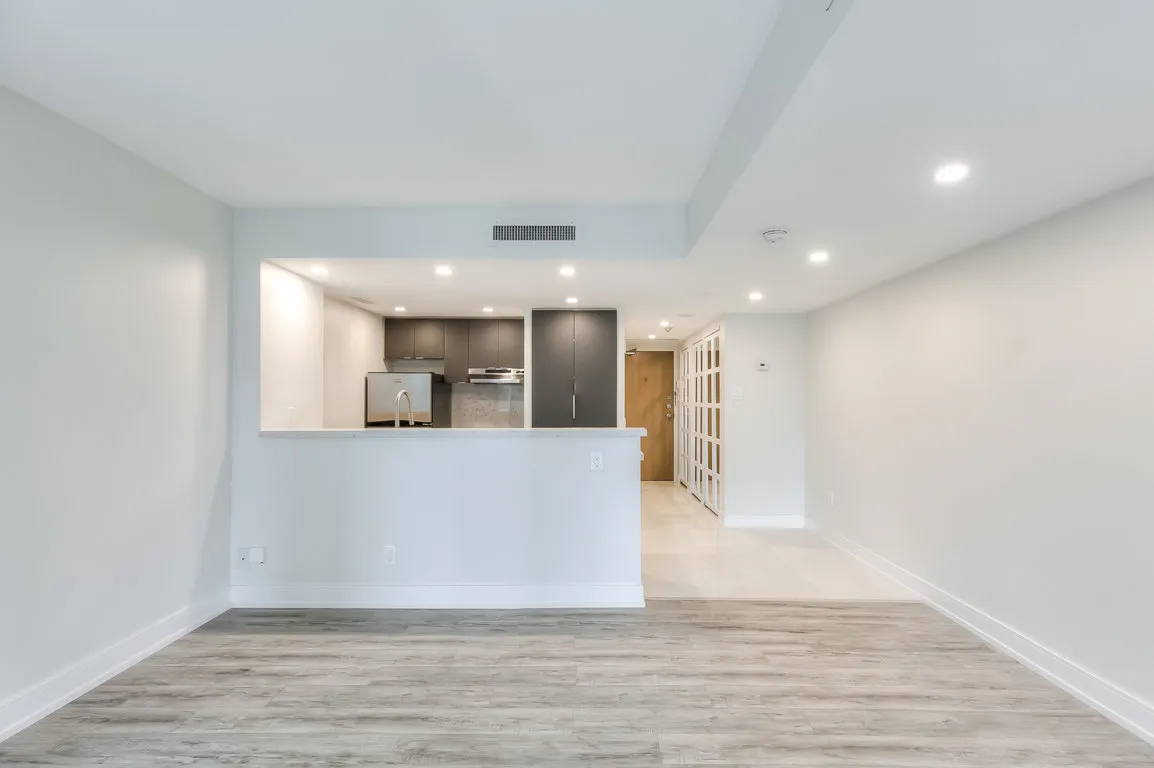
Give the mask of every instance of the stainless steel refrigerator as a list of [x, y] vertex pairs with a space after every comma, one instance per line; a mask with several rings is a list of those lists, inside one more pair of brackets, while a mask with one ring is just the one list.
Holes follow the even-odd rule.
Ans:
[[365, 427], [423, 427], [446, 428], [451, 426], [451, 386], [445, 382], [443, 375], [432, 373], [370, 373], [366, 375], [365, 390]]

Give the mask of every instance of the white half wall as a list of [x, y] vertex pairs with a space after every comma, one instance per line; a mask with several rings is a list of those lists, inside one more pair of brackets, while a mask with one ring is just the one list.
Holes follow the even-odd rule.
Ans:
[[[520, 607], [540, 605], [641, 605], [642, 595], [640, 567], [640, 430], [511, 430], [383, 430], [271, 434], [258, 438], [261, 449], [234, 483], [234, 503], [246, 513], [233, 518], [235, 547], [265, 547], [265, 563], [233, 562], [233, 594], [239, 605], [281, 605], [411, 607]], [[590, 451], [602, 452], [604, 471], [590, 472]], [[396, 565], [386, 563], [385, 546], [396, 547]]]
[[325, 315], [323, 289], [317, 284], [272, 264], [259, 263], [259, 296], [250, 297], [255, 305], [259, 302], [259, 331], [258, 348], [260, 387], [259, 398], [260, 424], [263, 429], [297, 429], [320, 428], [324, 426], [325, 383], [324, 332]]
[[1154, 572], [1151, 568], [1154, 509], [1154, 182], [1142, 183], [884, 285], [810, 316], [809, 512], [826, 533], [916, 586], [939, 606], [965, 618], [1050, 675], [1142, 733], [1154, 738]]
[[724, 316], [721, 329], [722, 349], [722, 449], [723, 520], [727, 527], [768, 528], [798, 528], [805, 522], [805, 399], [806, 321], [803, 315], [733, 314]]
[[385, 371], [383, 318], [375, 314], [330, 297], [325, 297], [323, 307], [323, 427], [328, 428], [358, 428], [364, 426], [364, 382], [366, 373]]
[[0, 423], [0, 740], [35, 721], [134, 661], [227, 607], [229, 506], [228, 387], [230, 212], [226, 207], [79, 126], [0, 87], [0, 246], [6, 275], [0, 281], [0, 358], [4, 365]]

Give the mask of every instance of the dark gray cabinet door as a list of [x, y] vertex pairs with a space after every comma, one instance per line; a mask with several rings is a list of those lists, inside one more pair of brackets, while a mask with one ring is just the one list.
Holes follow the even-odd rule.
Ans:
[[413, 321], [406, 319], [388, 318], [384, 320], [385, 342], [385, 359], [398, 359], [411, 358], [415, 356], [415, 329]]
[[469, 326], [469, 368], [478, 368], [497, 367], [499, 355], [499, 337], [498, 320], [471, 320]]
[[462, 383], [468, 381], [469, 356], [469, 320], [445, 320], [444, 325], [444, 373], [446, 382], [453, 383]]
[[537, 310], [532, 312], [532, 364], [529, 373], [532, 384], [532, 426], [544, 428], [573, 427], [574, 388], [574, 312], [561, 310]]
[[414, 325], [414, 357], [429, 359], [443, 359], [445, 354], [444, 331], [444, 321], [435, 319], [418, 319], [413, 321]]
[[574, 427], [617, 427], [617, 382], [618, 348], [617, 313], [613, 310], [574, 311], [574, 380], [575, 410]]
[[498, 320], [498, 366], [519, 369], [524, 367], [524, 320]]

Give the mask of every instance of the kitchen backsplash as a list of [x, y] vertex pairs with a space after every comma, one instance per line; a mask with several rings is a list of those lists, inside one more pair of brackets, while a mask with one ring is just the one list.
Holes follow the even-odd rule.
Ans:
[[514, 385], [484, 384], [452, 384], [452, 427], [457, 428], [524, 428], [524, 386]]

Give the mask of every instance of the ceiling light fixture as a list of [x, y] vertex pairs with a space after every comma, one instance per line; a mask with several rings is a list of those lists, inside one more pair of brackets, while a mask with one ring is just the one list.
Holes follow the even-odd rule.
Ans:
[[937, 168], [934, 173], [934, 181], [940, 185], [950, 185], [958, 183], [968, 177], [970, 170], [967, 164], [957, 162], [942, 165]]
[[578, 303], [578, 298], [576, 297], [567, 297], [564, 301], [568, 304], [574, 304]]
[[315, 275], [320, 276], [327, 276], [329, 273], [327, 268], [322, 265], [315, 265], [310, 268], [310, 272]]
[[487, 306], [482, 308], [482, 312], [487, 313], [491, 313], [494, 311], [493, 307], [489, 307]]
[[406, 308], [403, 306], [396, 306], [395, 308], [394, 306], [394, 311], [398, 313], [402, 313], [406, 312]]
[[660, 320], [659, 323], [660, 327], [664, 328], [668, 328], [670, 324], [669, 321], [665, 320]]
[[828, 262], [830, 257], [828, 252], [824, 250], [815, 250], [810, 253], [808, 257], [808, 262], [815, 264], [819, 264]]
[[648, 337], [649, 340], [654, 340], [658, 337], [654, 334], [649, 334]]
[[447, 265], [438, 265], [435, 269], [435, 273], [439, 276], [450, 276], [453, 274], [453, 270], [451, 266]]
[[763, 300], [763, 293], [755, 291], [749, 294], [749, 300], [754, 302]]
[[562, 276], [571, 277], [575, 275], [575, 267], [569, 265], [565, 265], [559, 268], [559, 272]]

